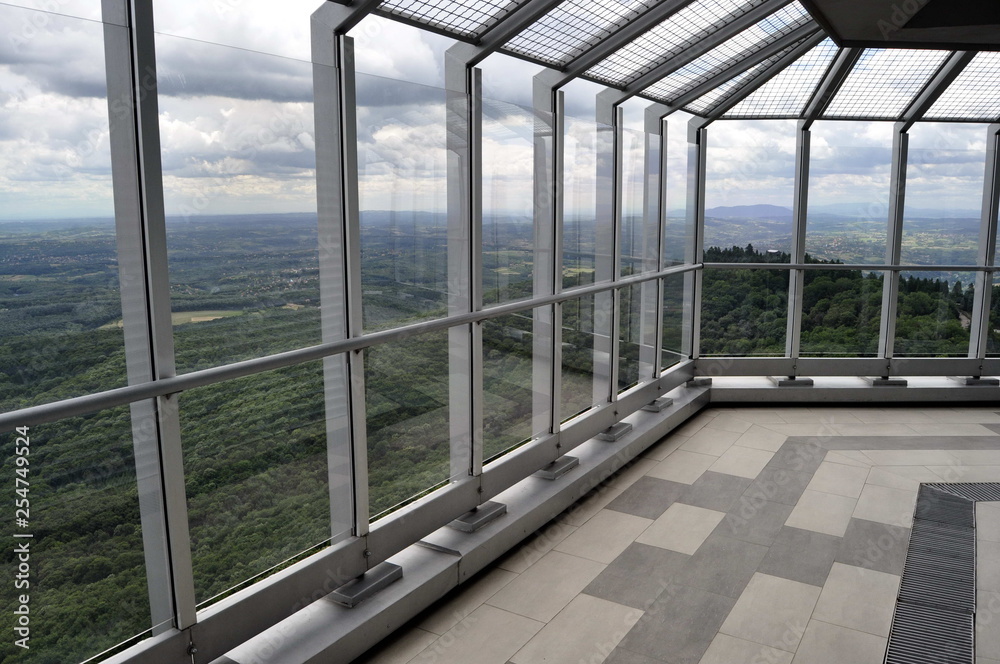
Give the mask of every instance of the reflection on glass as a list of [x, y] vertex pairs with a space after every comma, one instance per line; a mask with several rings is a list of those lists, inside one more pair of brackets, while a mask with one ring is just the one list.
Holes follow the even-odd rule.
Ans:
[[892, 124], [872, 122], [818, 122], [812, 128], [810, 159], [806, 244], [806, 251], [813, 259], [836, 260], [850, 264], [876, 264], [884, 262], [886, 255], [886, 232], [889, 207], [892, 134]]
[[532, 436], [533, 394], [533, 346], [533, 324], [531, 310], [486, 320], [482, 324], [483, 352], [483, 460], [489, 460]]
[[643, 310], [643, 287], [640, 283], [619, 289], [619, 309], [620, 313], [619, 332], [618, 383], [617, 387], [620, 392], [639, 383], [641, 371], [640, 366], [640, 361], [643, 350], [643, 325], [645, 316]]
[[590, 295], [566, 301], [562, 306], [562, 342], [561, 395], [562, 421], [567, 420], [594, 406], [595, 339], [594, 334], [595, 296]]
[[444, 90], [415, 84], [359, 74], [357, 78], [358, 150], [361, 238], [361, 266], [364, 329], [371, 331], [422, 319], [440, 317], [446, 314], [448, 268], [446, 98]]
[[563, 288], [585, 285], [594, 282], [595, 256], [596, 203], [597, 173], [597, 152], [598, 130], [594, 123], [567, 116], [565, 120], [564, 145], [564, 207], [562, 260], [563, 266]]
[[[0, 62], [0, 266], [0, 412], [122, 386], [126, 381], [108, 129], [109, 123], [104, 61], [104, 27], [99, 23], [0, 5], [0, 24], [5, 25], [5, 42], [18, 53]], [[37, 63], [50, 62], [56, 52], [65, 66], [53, 67]]]
[[687, 218], [688, 168], [689, 147], [687, 141], [687, 126], [668, 115], [666, 174], [666, 194], [664, 204], [665, 215], [664, 240], [664, 264], [668, 266], [691, 262], [693, 257], [693, 226]]
[[506, 102], [484, 99], [482, 127], [482, 177], [483, 301], [486, 306], [530, 298], [533, 286], [532, 270], [534, 262], [534, 201], [533, 178], [535, 122], [551, 122], [532, 111]]
[[[0, 623], [7, 636], [0, 645], [0, 661], [25, 663], [80, 662], [135, 637], [148, 636], [151, 623], [129, 408], [123, 407], [33, 427], [25, 431], [0, 433], [0, 442], [11, 497], [9, 514], [0, 531], [6, 542], [1, 560], [10, 577], [0, 591], [0, 600], [7, 609]], [[29, 624], [28, 650], [15, 646], [16, 609], [20, 606], [19, 595], [28, 595]], [[31, 585], [14, 586], [20, 562], [17, 547], [28, 546], [28, 573], [20, 579]], [[15, 514], [15, 499], [28, 502], [26, 513]], [[26, 519], [26, 525], [17, 526], [15, 516]], [[16, 533], [34, 535], [30, 538], [15, 538]], [[26, 481], [15, 488], [16, 477]]]
[[977, 262], [986, 150], [984, 140], [986, 129], [983, 125], [959, 126], [930, 123], [919, 123], [911, 129], [907, 161], [906, 190], [901, 255], [902, 264], [925, 265], [973, 265]]
[[370, 514], [376, 518], [447, 481], [450, 475], [449, 386], [448, 332], [430, 333], [372, 347], [364, 353], [365, 375]]
[[785, 345], [787, 314], [788, 272], [784, 270], [744, 269], [705, 269], [703, 278], [702, 321], [700, 343], [701, 354], [711, 356], [784, 356]]
[[912, 273], [902, 272], [900, 277], [894, 349], [894, 354], [899, 357], [963, 357], [968, 355], [972, 314], [974, 275], [970, 273]]
[[[312, 95], [313, 66], [306, 63], [158, 34], [156, 40], [159, 77], [160, 126], [173, 316], [175, 328], [178, 371], [184, 372], [287, 350], [320, 342], [317, 235]], [[234, 70], [227, 66], [235, 57], [247, 65]]]
[[800, 350], [801, 356], [872, 357], [878, 355], [879, 332], [883, 289], [883, 274], [876, 272], [866, 273], [854, 270], [809, 270], [804, 272], [803, 303]]
[[680, 274], [669, 276], [663, 279], [663, 311], [662, 334], [661, 367], [666, 369], [687, 358], [683, 351], [685, 337], [690, 334], [690, 330], [685, 328], [685, 306], [687, 299], [685, 285], [686, 275]]
[[621, 208], [620, 265], [621, 275], [638, 274], [649, 267], [645, 264], [647, 242], [651, 239], [655, 245], [655, 230], [651, 238], [647, 234], [644, 225], [644, 217], [645, 133], [623, 128], [622, 133], [623, 146]]
[[325, 412], [321, 362], [313, 362], [186, 391], [179, 402], [196, 597], [202, 605], [220, 594], [271, 571], [274, 567], [331, 538]]

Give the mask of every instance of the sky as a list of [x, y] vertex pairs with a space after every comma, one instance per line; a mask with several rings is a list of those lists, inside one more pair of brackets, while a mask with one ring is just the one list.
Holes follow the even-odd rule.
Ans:
[[[308, 19], [318, 0], [285, 0], [279, 12], [266, 0], [154, 0], [160, 85], [159, 110], [165, 204], [168, 215], [264, 212], [310, 212], [315, 210], [315, 135]], [[9, 31], [0, 41], [0, 219], [112, 216], [113, 210], [102, 24], [97, 0], [28, 0], [0, 3], [0, 23]], [[354, 29], [358, 76], [358, 134], [362, 209], [445, 210], [447, 162], [442, 62], [450, 39], [370, 16]], [[533, 114], [529, 111], [532, 78], [540, 66], [496, 54], [482, 63], [484, 98], [484, 212], [520, 216], [531, 215]], [[706, 206], [764, 204], [790, 206], [795, 145], [794, 122], [726, 121], [711, 125]], [[810, 205], [856, 204], [859, 209], [876, 210], [887, 202], [891, 125], [887, 123], [820, 122], [812, 133]], [[911, 206], [977, 208], [982, 180], [986, 130], [982, 125], [933, 124], [912, 129], [907, 203]], [[566, 87], [566, 112], [576, 120], [569, 124], [567, 165], [576, 180], [568, 185], [567, 214], [584, 213], [593, 206], [595, 84], [579, 81]], [[684, 206], [687, 153], [685, 114], [673, 116], [668, 134], [668, 210]], [[626, 127], [641, 128], [643, 101], [637, 99], [626, 105]]]

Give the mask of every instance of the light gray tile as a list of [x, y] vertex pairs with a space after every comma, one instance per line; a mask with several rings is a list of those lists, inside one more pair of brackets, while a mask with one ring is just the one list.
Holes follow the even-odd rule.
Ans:
[[499, 559], [497, 565], [506, 570], [519, 574], [523, 572], [539, 560], [570, 534], [576, 530], [575, 526], [568, 525], [559, 518], [549, 523]]
[[752, 423], [748, 420], [724, 412], [706, 424], [706, 429], [711, 429], [743, 434], [751, 427]]
[[750, 641], [733, 637], [726, 634], [720, 633], [715, 638], [699, 664], [761, 664], [765, 662], [769, 664], [790, 664], [794, 654]]
[[607, 564], [611, 562], [635, 540], [653, 521], [648, 519], [610, 510], [602, 510], [556, 546], [554, 550]]
[[354, 660], [352, 664], [406, 664], [437, 639], [439, 635], [417, 628], [404, 628], [391, 635], [360, 657]]
[[488, 600], [489, 605], [547, 623], [604, 570], [605, 565], [589, 560], [555, 551], [551, 551]]
[[596, 652], [611, 652], [642, 615], [642, 611], [587, 595], [579, 595], [510, 659], [515, 664], [535, 664], [542, 661], [548, 664], [577, 664], [581, 661], [586, 661]]
[[924, 436], [997, 436], [996, 432], [980, 424], [972, 423], [925, 423], [909, 426], [917, 435]]
[[434, 610], [416, 624], [421, 629], [440, 635], [444, 634], [518, 576], [514, 573], [497, 567], [460, 586], [455, 594], [449, 594], [447, 600], [435, 606]]
[[872, 462], [859, 451], [849, 450], [830, 450], [827, 454], [824, 460], [828, 462], [858, 467], [869, 468], [872, 466]]
[[707, 426], [691, 436], [681, 447], [682, 450], [719, 457], [734, 444], [741, 434], [739, 433], [710, 428]]
[[805, 490], [785, 523], [789, 526], [809, 530], [839, 537], [843, 535], [855, 510], [857, 501], [852, 498]]
[[839, 495], [855, 499], [860, 496], [869, 473], [868, 469], [833, 463], [824, 461], [815, 472], [812, 479], [807, 487], [810, 490]]
[[994, 542], [1000, 542], [1000, 502], [985, 502], [976, 503], [976, 535], [978, 540], [986, 540]]
[[680, 447], [688, 440], [688, 436], [681, 436], [671, 433], [650, 447], [642, 453], [641, 457], [657, 461], [661, 461]]
[[847, 662], [854, 664], [882, 664], [888, 639], [816, 620], [810, 620], [804, 636], [793, 660], [793, 664], [843, 664]]
[[580, 526], [595, 514], [603, 509], [636, 481], [657, 466], [658, 462], [648, 459], [637, 459], [610, 476], [597, 487], [581, 499], [559, 517], [562, 522], [574, 526]]
[[487, 605], [482, 605], [431, 644], [412, 660], [412, 664], [467, 664], [472, 661], [481, 664], [504, 664], [543, 627], [543, 623]]
[[863, 490], [852, 516], [856, 518], [909, 528], [912, 524], [913, 513], [917, 492], [896, 489], [869, 484]]
[[873, 466], [870, 472], [866, 483], [885, 487], [917, 492], [921, 483], [928, 482], [938, 482], [945, 481], [942, 477], [927, 467], [923, 466]]
[[980, 539], [976, 545], [977, 565], [976, 580], [977, 590], [988, 591], [1000, 593], [1000, 543]]
[[900, 576], [863, 568], [836, 563], [831, 570], [813, 613], [814, 619], [888, 638], [896, 602]]
[[647, 472], [648, 476], [690, 485], [695, 481], [716, 461], [717, 457], [688, 451], [680, 449], [670, 455]]
[[759, 425], [754, 424], [744, 433], [740, 437], [733, 445], [775, 452], [778, 450], [788, 437]]
[[725, 516], [725, 513], [682, 504], [675, 503], [637, 538], [637, 542], [689, 554], [694, 554], [704, 541], [712, 532]]
[[950, 465], [958, 463], [957, 459], [946, 450], [926, 449], [872, 449], [863, 451], [864, 455], [870, 459], [873, 465], [879, 466]]
[[748, 640], [782, 650], [794, 652], [806, 628], [806, 620], [812, 612], [820, 593], [818, 587], [756, 572], [719, 631], [731, 636]]
[[769, 451], [737, 446], [732, 446], [708, 469], [712, 471], [752, 479], [757, 477], [774, 455], [774, 453]]
[[978, 656], [995, 659], [1000, 659], [1000, 629], [996, 628], [1000, 620], [1000, 593], [985, 591], [978, 591], [977, 595], [976, 618], [976, 651]]

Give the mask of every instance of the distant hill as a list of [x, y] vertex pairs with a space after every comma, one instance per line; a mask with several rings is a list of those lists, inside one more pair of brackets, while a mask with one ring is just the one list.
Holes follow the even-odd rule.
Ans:
[[727, 219], [791, 219], [793, 214], [790, 208], [766, 204], [758, 204], [755, 205], [723, 206], [706, 209], [706, 216]]

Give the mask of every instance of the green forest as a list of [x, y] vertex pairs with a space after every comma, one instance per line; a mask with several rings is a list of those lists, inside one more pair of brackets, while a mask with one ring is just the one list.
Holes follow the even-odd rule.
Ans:
[[[331, 532], [322, 362], [318, 361], [184, 392], [178, 399], [197, 600], [204, 603], [329, 540]], [[30, 652], [0, 643], [0, 663], [67, 664], [89, 657], [150, 629], [141, 523], [129, 408], [123, 407], [31, 428], [32, 635]], [[6, 411], [126, 385], [125, 358], [113, 224], [91, 220], [40, 225], [0, 223], [0, 410]], [[315, 215], [248, 215], [170, 221], [168, 233], [177, 371], [182, 373], [320, 343], [320, 329]], [[449, 480], [448, 332], [436, 332], [378, 346], [363, 353], [371, 515], [378, 516]], [[447, 263], [440, 225], [373, 219], [361, 241], [366, 330], [445, 316]], [[787, 271], [738, 269], [705, 271], [702, 340], [703, 354], [780, 355], [784, 352]], [[532, 437], [533, 314], [522, 311], [483, 322], [484, 459], [492, 459]], [[876, 353], [883, 276], [843, 270], [807, 272], [802, 344], [804, 354], [864, 356]], [[972, 285], [906, 276], [902, 279], [896, 353], [926, 355], [965, 354]], [[562, 308], [562, 415], [564, 420], [592, 406], [596, 322], [607, 316], [608, 296], [593, 295], [567, 301]], [[485, 258], [484, 299], [491, 303], [518, 301], [532, 295], [531, 252], [526, 250], [523, 224], [496, 224]], [[644, 289], [632, 286], [620, 296], [619, 390], [640, 381], [640, 340], [652, 333], [642, 316]], [[670, 277], [664, 295], [664, 366], [679, 360], [684, 277]], [[746, 248], [708, 249], [707, 262], [782, 262], [789, 257]], [[584, 247], [566, 278], [575, 285], [591, 281], [593, 248]], [[13, 478], [14, 436], [0, 433], [5, 476]], [[6, 607], [14, 604], [9, 583], [2, 595]], [[14, 564], [11, 547], [2, 554], [6, 569]], [[10, 635], [12, 616], [8, 612], [0, 623]]]

